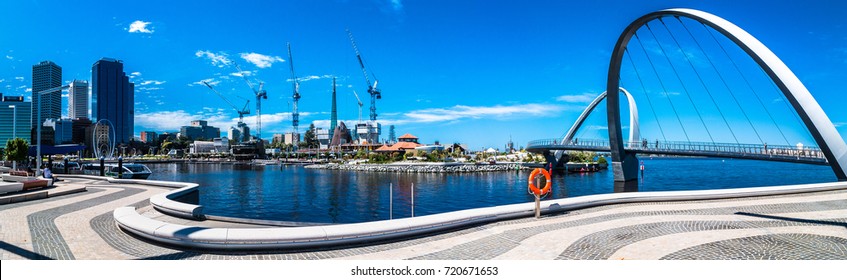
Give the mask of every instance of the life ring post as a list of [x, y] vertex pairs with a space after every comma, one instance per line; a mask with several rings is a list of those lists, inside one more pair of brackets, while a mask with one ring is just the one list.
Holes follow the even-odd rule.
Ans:
[[[531, 173], [528, 180], [528, 191], [533, 194], [536, 203], [535, 212], [535, 216], [537, 219], [540, 218], [540, 203], [541, 197], [547, 195], [551, 190], [552, 182], [550, 173], [546, 169], [540, 168], [535, 168]], [[546, 182], [542, 188], [537, 187], [541, 185], [541, 176], [538, 175], [543, 175]]]

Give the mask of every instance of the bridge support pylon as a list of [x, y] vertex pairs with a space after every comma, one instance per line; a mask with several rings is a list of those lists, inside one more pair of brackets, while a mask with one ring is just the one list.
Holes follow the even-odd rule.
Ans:
[[638, 179], [638, 169], [639, 165], [638, 160], [635, 153], [627, 153], [622, 154], [621, 161], [612, 161], [612, 166], [614, 174], [614, 181], [619, 182], [623, 182], [630, 181]]
[[547, 150], [543, 152], [542, 153], [548, 165], [552, 163], [552, 168], [555, 169], [564, 169], [565, 165], [569, 160], [569, 157], [567, 153], [562, 153], [562, 155], [558, 157], [556, 155], [557, 153]]

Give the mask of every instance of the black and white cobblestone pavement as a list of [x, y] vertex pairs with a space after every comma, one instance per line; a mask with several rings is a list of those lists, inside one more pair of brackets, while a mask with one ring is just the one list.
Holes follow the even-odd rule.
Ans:
[[589, 208], [548, 216], [505, 221], [408, 239], [376, 244], [364, 244], [352, 247], [270, 252], [213, 252], [163, 246], [126, 233], [117, 228], [111, 213], [116, 207], [133, 206], [143, 213], [155, 212], [149, 205], [148, 197], [170, 189], [141, 185], [123, 185], [69, 178], [64, 184], [78, 184], [87, 186], [86, 192], [0, 206], [0, 259], [244, 259], [255, 260], [278, 259], [380, 259], [384, 260], [417, 259], [452, 260], [479, 259], [521, 260], [526, 259], [656, 259], [679, 260], [701, 259], [710, 260], [745, 259], [847, 259], [847, 190], [748, 198], [680, 202], [623, 204]]

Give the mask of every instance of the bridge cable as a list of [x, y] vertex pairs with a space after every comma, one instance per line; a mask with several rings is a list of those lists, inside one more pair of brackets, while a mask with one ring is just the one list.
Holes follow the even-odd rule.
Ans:
[[[712, 29], [705, 24], [701, 23], [704, 28], [710, 35], [715, 42], [721, 49], [745, 82], [748, 87], [753, 93], [759, 103], [768, 115], [770, 119], [773, 123], [783, 138], [789, 146], [791, 145], [787, 138], [775, 120], [773, 116], [764, 103], [759, 95], [738, 65], [734, 61], [727, 51], [714, 35]], [[762, 71], [764, 71], [761, 67], [757, 67]]]
[[651, 100], [650, 96], [647, 92], [646, 88], [642, 79], [641, 78], [633, 59], [628, 49], [625, 49], [625, 53], [633, 66], [634, 71], [640, 83], [642, 90], [645, 94], [647, 100], [655, 119], [656, 119], [660, 133], [661, 131], [663, 141], [667, 142], [664, 132], [654, 107]]
[[688, 135], [676, 109], [672, 101], [669, 96], [667, 89], [658, 72], [655, 66], [645, 48], [636, 31], [635, 33], [636, 41], [638, 41], [640, 46], [652, 68], [665, 94], [678, 121], [685, 136], [687, 141], [690, 142], [690, 139]]
[[[786, 107], [792, 114], [802, 129], [809, 136], [811, 140], [817, 144], [807, 127], [806, 129], [805, 123], [803, 123], [795, 109], [791, 107], [783, 94], [778, 94], [782, 91], [776, 86], [775, 82], [771, 81], [770, 84], [773, 89], [778, 93], [777, 95], [781, 103], [783, 103]], [[768, 75], [762, 70], [760, 71], [766, 76]]]
[[712, 67], [718, 75], [724, 85], [743, 114], [753, 130], [760, 142], [764, 144], [764, 142], [754, 125], [736, 97], [723, 76], [717, 68], [714, 63], [693, 34], [687, 27], [684, 23], [679, 16], [674, 16], [680, 23], [684, 28], [709, 62]]
[[710, 99], [715, 106], [721, 117], [727, 126], [736, 143], [740, 145], [740, 143], [725, 116], [715, 100], [711, 92], [706, 85], [702, 77], [687, 54], [685, 52], [676, 38], [665, 23], [661, 17], [659, 20], [665, 28], [668, 33], [680, 50], [688, 63], [691, 67]]
[[687, 96], [705, 129], [713, 145], [715, 142], [704, 120], [691, 96], [680, 75], [676, 68], [671, 61], [670, 58], [665, 51], [663, 46], [659, 43], [658, 39], [655, 34], [650, 27], [648, 21], [645, 25], [648, 29], [657, 43], [664, 57], [665, 57], [680, 83]]

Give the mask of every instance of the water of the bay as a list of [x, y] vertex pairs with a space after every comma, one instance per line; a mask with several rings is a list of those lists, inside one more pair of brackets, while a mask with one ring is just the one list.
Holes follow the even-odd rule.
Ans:
[[[393, 173], [338, 171], [276, 165], [260, 166], [224, 164], [169, 163], [165, 164], [147, 164], [154, 173], [149, 179], [199, 183], [199, 204], [204, 205], [204, 213], [212, 215], [265, 220], [323, 223], [349, 223], [389, 219], [389, 197], [393, 197], [393, 218], [409, 217], [411, 213], [411, 187], [414, 183], [414, 215], [418, 216], [452, 211], [534, 201], [527, 191], [528, 171], [473, 173]], [[823, 166], [763, 161], [692, 158], [648, 158], [641, 158], [645, 166], [644, 176], [639, 179], [637, 191], [694, 190], [736, 188], [827, 182], [837, 180], [829, 166]], [[612, 170], [606, 170], [594, 173], [554, 173], [552, 193], [547, 199], [571, 197], [615, 192]]]

